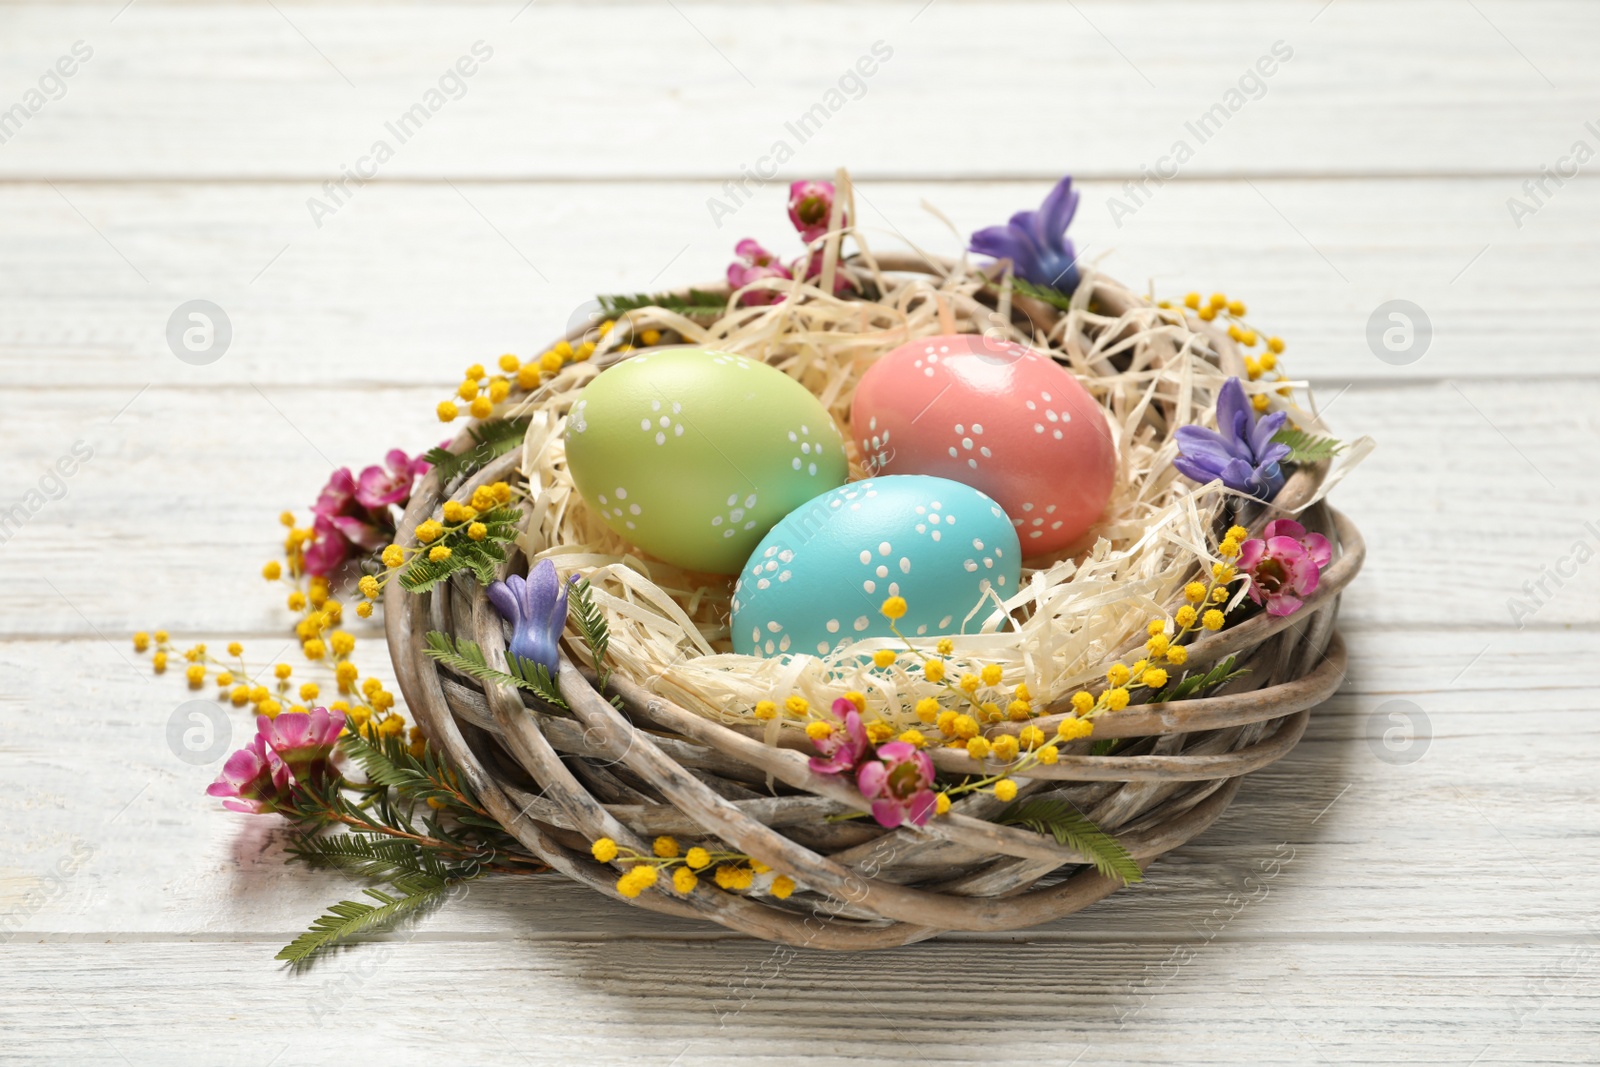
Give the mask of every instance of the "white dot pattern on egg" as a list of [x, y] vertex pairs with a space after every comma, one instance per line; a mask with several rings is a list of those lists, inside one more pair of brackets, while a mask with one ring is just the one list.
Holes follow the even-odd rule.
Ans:
[[692, 570], [732, 575], [767, 531], [794, 508], [822, 491], [844, 483], [848, 473], [844, 442], [820, 401], [800, 384], [774, 368], [741, 355], [689, 348], [662, 351], [627, 359], [603, 371], [585, 389], [566, 420], [567, 461], [583, 503], [623, 537], [658, 558]]
[[[1080, 383], [1046, 354], [1006, 341], [965, 334], [925, 338], [907, 343], [880, 358], [862, 377], [852, 402], [852, 427], [863, 462], [875, 475], [933, 475], [965, 483], [994, 498], [1025, 532], [1022, 542], [1029, 555], [1056, 552], [1082, 537], [1101, 516], [1115, 483], [1117, 450], [1103, 411]], [[1051, 519], [1036, 524], [1022, 513], [1036, 505], [1052, 507]]]
[[734, 590], [732, 634], [736, 653], [768, 657], [789, 653], [826, 654], [867, 638], [893, 635], [880, 610], [884, 598], [904, 596], [909, 608], [899, 627], [904, 636], [937, 636], [977, 630], [994, 611], [993, 596], [1003, 600], [1019, 591], [1021, 553], [1018, 536], [1001, 507], [977, 490], [942, 478], [915, 475], [878, 477], [832, 489], [799, 507], [774, 527], [746, 561]]

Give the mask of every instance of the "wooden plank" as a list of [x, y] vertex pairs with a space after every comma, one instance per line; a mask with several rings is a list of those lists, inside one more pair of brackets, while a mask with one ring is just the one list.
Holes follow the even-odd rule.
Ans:
[[[732, 216], [713, 218], [706, 206], [715, 183], [372, 185], [317, 228], [304, 207], [314, 184], [270, 183], [181, 185], [0, 185], [8, 236], [0, 264], [0, 376], [12, 387], [59, 383], [66, 360], [78, 379], [136, 389], [150, 382], [189, 386], [246, 382], [447, 384], [460, 367], [509, 351], [527, 355], [565, 331], [575, 312], [598, 292], [633, 292], [707, 282], [723, 276], [735, 242], [751, 234], [787, 256], [799, 253], [776, 184]], [[1113, 183], [1087, 182], [1073, 234], [1083, 255], [1124, 280], [1164, 296], [1222, 289], [1247, 301], [1258, 327], [1287, 338], [1291, 371], [1327, 383], [1592, 375], [1594, 347], [1586, 307], [1600, 274], [1586, 238], [1600, 226], [1600, 186], [1574, 181], [1519, 231], [1503, 207], [1516, 184], [1505, 178], [1486, 179], [1184, 182], [1160, 190], [1135, 215], [1111, 219]], [[958, 254], [967, 233], [1037, 203], [1048, 185], [1040, 183], [865, 183], [860, 190], [862, 221], [873, 247]], [[177, 306], [200, 297], [222, 306], [232, 325], [233, 342], [218, 362], [196, 367], [175, 359], [166, 331]], [[1398, 366], [1378, 359], [1368, 341], [1369, 324], [1381, 305], [1399, 297], [1422, 307], [1433, 339], [1417, 360]], [[958, 236], [923, 208], [933, 203], [961, 228]]]
[[[692, 3], [404, 5], [375, 16], [367, 4], [139, 4], [114, 20], [97, 6], [33, 5], [9, 9], [0, 65], [18, 94], [80, 39], [96, 50], [59, 98], [44, 103], [0, 154], [4, 177], [333, 178], [386, 137], [397, 154], [380, 168], [383, 178], [457, 176], [494, 178], [736, 176], [786, 143], [794, 157], [781, 170], [799, 176], [848, 160], [865, 176], [1051, 176], [1067, 164], [1086, 174], [1137, 176], [1186, 139], [1194, 153], [1181, 175], [1530, 173], [1569, 149], [1600, 95], [1590, 55], [1600, 20], [1592, 4], [1472, 5], [1345, 0], [1333, 6], [1210, 3], [1201, 16], [1188, 3], [970, 4], [747, 7]], [[386, 130], [481, 39], [494, 53], [404, 144]], [[838, 84], [881, 41], [875, 73]], [[1197, 123], [1214, 106], [1227, 116], [1201, 131]], [[1258, 62], [1271, 76], [1238, 86]]]
[[[360, 468], [397, 443], [416, 452], [443, 436], [431, 412], [445, 390], [285, 388], [265, 383], [244, 386], [38, 389], [0, 425], [0, 449], [13, 463], [0, 482], [0, 502], [8, 508], [38, 489], [46, 471], [80, 441], [94, 450], [57, 499], [32, 498], [40, 507], [0, 551], [0, 634], [119, 634], [166, 625], [194, 632], [280, 632], [286, 616], [258, 576], [259, 565], [277, 552], [277, 514], [286, 506], [304, 515], [334, 462]], [[1343, 615], [1350, 626], [1591, 626], [1600, 570], [1574, 561], [1597, 546], [1600, 511], [1588, 470], [1600, 381], [1583, 379], [1556, 391], [1545, 383], [1433, 384], [1404, 389], [1351, 389], [1334, 400], [1328, 418], [1341, 435], [1374, 434], [1381, 447], [1337, 489], [1335, 499], [1361, 526], [1372, 548], [1365, 571], [1344, 600]]]
[[[1182, 938], [1204, 929], [1214, 911], [1250, 899], [1249, 916], [1219, 932], [1233, 938], [1267, 941], [1365, 936], [1397, 942], [1429, 937], [1539, 938], [1587, 929], [1591, 900], [1573, 887], [1600, 867], [1600, 812], [1585, 800], [1592, 778], [1593, 692], [1562, 673], [1593, 644], [1590, 633], [1360, 632], [1351, 635], [1351, 672], [1341, 693], [1316, 711], [1305, 740], [1285, 759], [1251, 778], [1218, 825], [1153, 868], [1149, 879], [1080, 914], [1029, 932], [1026, 939]], [[148, 681], [94, 641], [5, 643], [0, 692], [30, 694], [0, 703], [0, 774], [9, 783], [0, 805], [11, 829], [0, 865], [0, 927], [24, 940], [228, 938], [287, 941], [327, 904], [359, 891], [340, 875], [283, 866], [281, 820], [228, 813], [203, 794], [231, 744], [222, 738], [208, 762], [191, 763], [168, 742], [169, 720], [190, 725], [179, 706], [197, 697], [177, 678]], [[732, 936], [712, 926], [652, 916], [553, 878], [485, 881], [416, 928], [429, 939], [586, 939]], [[235, 747], [254, 730], [246, 714], [231, 710], [225, 721]], [[357, 661], [390, 680], [380, 645], [358, 649]], [[260, 663], [278, 644], [251, 638], [246, 649]]]
[[1, 948], [14, 1012], [1, 1058], [7, 1062], [170, 1063], [436, 1062], [789, 1064], [920, 1063], [1094, 1063], [1231, 1065], [1243, 1062], [1292, 1063], [1591, 1064], [1598, 1005], [1593, 940], [1551, 944], [1300, 942], [1284, 944], [932, 944], [846, 958], [748, 943], [474, 944], [400, 943], [362, 950], [302, 976], [273, 971], [262, 943], [12, 945]]

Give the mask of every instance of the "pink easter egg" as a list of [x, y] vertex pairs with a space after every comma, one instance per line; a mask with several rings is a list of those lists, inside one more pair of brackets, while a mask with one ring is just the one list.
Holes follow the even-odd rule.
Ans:
[[1015, 525], [1024, 554], [1030, 556], [1054, 552], [1074, 542], [1099, 519], [1110, 497], [1116, 473], [1116, 447], [1102, 409], [1072, 375], [1048, 356], [1016, 343], [964, 334], [924, 338], [901, 346], [878, 360], [863, 376], [852, 402], [852, 428], [862, 462], [871, 473], [930, 475], [964, 483], [995, 499]]

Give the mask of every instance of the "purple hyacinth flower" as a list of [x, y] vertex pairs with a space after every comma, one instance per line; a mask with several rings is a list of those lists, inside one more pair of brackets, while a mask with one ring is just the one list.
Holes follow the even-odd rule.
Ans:
[[1174, 467], [1196, 482], [1205, 483], [1220, 479], [1227, 487], [1264, 500], [1272, 500], [1286, 479], [1279, 463], [1291, 452], [1288, 446], [1271, 440], [1282, 429], [1288, 417], [1283, 411], [1270, 414], [1257, 420], [1237, 378], [1230, 378], [1219, 392], [1217, 402], [1217, 431], [1189, 424], [1175, 431], [1180, 455], [1174, 459]]
[[513, 634], [507, 650], [522, 660], [542, 664], [553, 676], [559, 668], [558, 640], [566, 624], [568, 595], [567, 588], [559, 579], [553, 561], [546, 559], [539, 562], [530, 572], [526, 580], [514, 574], [502, 582], [492, 583], [487, 590], [488, 598], [499, 614], [513, 624]]
[[1007, 225], [986, 228], [971, 234], [969, 248], [973, 252], [1011, 261], [1015, 275], [1029, 282], [1065, 293], [1073, 292], [1079, 281], [1075, 249], [1065, 234], [1078, 206], [1079, 194], [1071, 188], [1071, 175], [1062, 178], [1045, 198], [1038, 211], [1025, 211], [1014, 214]]

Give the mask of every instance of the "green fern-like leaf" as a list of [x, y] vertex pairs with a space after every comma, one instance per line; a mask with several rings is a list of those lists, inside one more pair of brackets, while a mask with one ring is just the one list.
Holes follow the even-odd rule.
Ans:
[[330, 906], [328, 913], [316, 919], [308, 929], [277, 953], [276, 959], [302, 965], [329, 948], [363, 933], [388, 929], [404, 919], [416, 916], [441, 902], [454, 883], [449, 879], [421, 872], [414, 872], [398, 877], [390, 884], [398, 896], [371, 887], [363, 890], [376, 904], [345, 900]]
[[531, 416], [520, 416], [515, 418], [486, 420], [469, 428], [468, 432], [475, 444], [462, 453], [453, 453], [442, 447], [433, 448], [424, 454], [425, 458], [438, 469], [441, 485], [448, 487], [461, 478], [477, 472], [490, 462], [521, 444], [531, 422]]
[[465, 558], [452, 552], [451, 558], [435, 561], [428, 559], [425, 554], [421, 554], [399, 575], [402, 588], [409, 592], [418, 593], [429, 591], [468, 564]]
[[1170, 685], [1161, 692], [1151, 697], [1150, 703], [1159, 703], [1189, 698], [1210, 690], [1232, 679], [1248, 673], [1247, 669], [1235, 669], [1236, 657], [1231, 655], [1216, 664], [1208, 671], [1197, 674], [1186, 673], [1176, 684]]
[[1273, 436], [1273, 442], [1287, 446], [1291, 449], [1286, 461], [1297, 464], [1313, 464], [1331, 458], [1339, 453], [1345, 446], [1339, 441], [1330, 437], [1311, 435], [1300, 429], [1286, 427]]
[[593, 600], [593, 589], [586, 577], [574, 585], [569, 595], [574, 622], [582, 639], [589, 650], [599, 678], [599, 688], [603, 691], [609, 671], [604, 664], [609, 642], [609, 629], [603, 614]]
[[1117, 840], [1100, 829], [1068, 802], [1059, 798], [1042, 797], [1016, 802], [1007, 807], [996, 820], [999, 824], [1024, 826], [1042, 834], [1051, 834], [1058, 844], [1073, 848], [1091, 862], [1101, 874], [1129, 883], [1142, 881], [1142, 870]]
[[486, 681], [513, 686], [533, 692], [547, 702], [561, 708], [567, 706], [560, 694], [559, 687], [543, 664], [524, 660], [508, 652], [506, 658], [509, 671], [501, 671], [488, 665], [480, 647], [466, 638], [456, 639], [438, 631], [430, 631], [426, 636], [428, 648], [424, 650], [426, 655], [464, 674]]
[[654, 307], [690, 316], [713, 314], [720, 314], [727, 306], [727, 297], [692, 289], [687, 298], [670, 293], [648, 294], [623, 294], [601, 295], [596, 297], [606, 317], [614, 318], [631, 311]]
[[1071, 311], [1071, 296], [1053, 288], [1038, 285], [1019, 277], [1013, 276], [1010, 280], [1014, 290], [1023, 295], [1042, 301], [1059, 310]]

